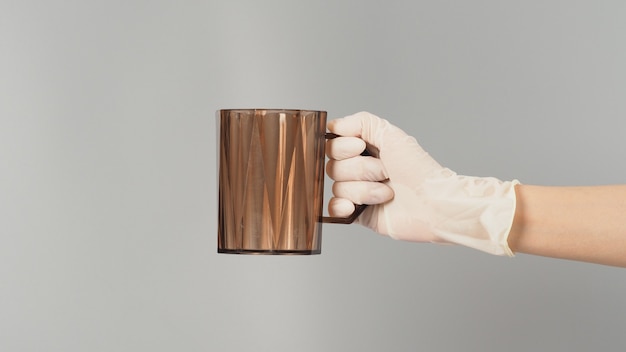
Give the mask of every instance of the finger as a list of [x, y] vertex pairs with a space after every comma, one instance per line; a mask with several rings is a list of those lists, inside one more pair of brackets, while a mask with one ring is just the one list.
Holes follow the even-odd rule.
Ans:
[[338, 198], [344, 198], [349, 200], [356, 204], [377, 204], [384, 203], [392, 199], [393, 199], [394, 193], [390, 187], [380, 182], [358, 181], [343, 181], [334, 183], [332, 189], [334, 196]]
[[353, 157], [361, 154], [365, 150], [366, 146], [365, 142], [361, 139], [357, 137], [338, 137], [331, 139], [326, 142], [326, 153], [329, 158], [337, 160], [341, 160]]
[[328, 207], [329, 215], [333, 217], [348, 217], [353, 213], [355, 209], [355, 205], [350, 200], [342, 198], [331, 198]]
[[330, 178], [336, 181], [383, 181], [388, 178], [383, 164], [380, 159], [372, 157], [356, 156], [351, 158], [342, 160], [329, 160], [326, 165], [326, 172]]
[[353, 115], [329, 121], [327, 127], [330, 132], [346, 137], [358, 137], [379, 149], [381, 149], [385, 140], [392, 141], [396, 139], [402, 139], [408, 136], [401, 130], [387, 121], [377, 116], [367, 112], [360, 112]]

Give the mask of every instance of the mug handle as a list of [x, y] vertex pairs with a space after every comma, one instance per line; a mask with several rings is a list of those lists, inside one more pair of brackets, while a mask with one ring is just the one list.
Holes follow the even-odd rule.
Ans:
[[[368, 205], [366, 204], [355, 204], [355, 209], [353, 213], [347, 217], [341, 217], [321, 216], [321, 223], [351, 224], [358, 218]], [[325, 134], [325, 139], [333, 139], [340, 136], [329, 132]], [[366, 149], [360, 154], [363, 156], [374, 156]]]

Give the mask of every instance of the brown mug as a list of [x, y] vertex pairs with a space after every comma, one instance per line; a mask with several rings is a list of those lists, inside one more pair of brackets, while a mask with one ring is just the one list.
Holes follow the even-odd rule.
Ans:
[[323, 207], [325, 151], [326, 139], [336, 137], [326, 132], [326, 111], [283, 109], [227, 109], [217, 111], [219, 127], [219, 184], [218, 253], [247, 254], [321, 254], [322, 223], [352, 223], [364, 209], [366, 205], [357, 205], [354, 213], [349, 218], [322, 217]]

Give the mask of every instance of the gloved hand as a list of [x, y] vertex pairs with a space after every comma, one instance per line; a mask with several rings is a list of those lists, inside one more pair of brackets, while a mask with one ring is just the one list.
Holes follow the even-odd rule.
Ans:
[[[440, 165], [422, 149], [415, 139], [387, 121], [367, 112], [363, 112], [328, 122], [329, 131], [341, 136], [328, 141], [326, 149], [329, 159], [326, 170], [330, 178], [334, 180], [333, 189], [334, 198], [329, 201], [329, 215], [344, 217], [350, 215], [354, 209], [354, 204], [370, 204], [356, 222], [368, 227], [379, 233], [395, 239], [417, 242], [451, 243], [463, 245], [498, 255], [514, 255], [507, 242], [516, 207], [515, 186], [519, 181], [504, 182], [495, 178], [462, 176]], [[367, 144], [377, 157], [359, 156]]]

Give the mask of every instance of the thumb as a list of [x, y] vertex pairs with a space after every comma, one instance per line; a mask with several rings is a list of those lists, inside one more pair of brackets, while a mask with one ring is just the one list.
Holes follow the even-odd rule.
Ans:
[[422, 179], [433, 172], [442, 168], [418, 143], [416, 139], [386, 120], [367, 112], [359, 112], [359, 113], [330, 121], [327, 125], [328, 130], [338, 135], [349, 137], [358, 137], [378, 149], [378, 156], [383, 162], [386, 172], [390, 179]]
[[329, 131], [338, 135], [346, 137], [358, 137], [378, 149], [382, 149], [385, 141], [389, 138], [401, 138], [407, 136], [404, 132], [391, 124], [388, 121], [368, 112], [361, 112], [341, 118], [329, 121], [327, 127]]

